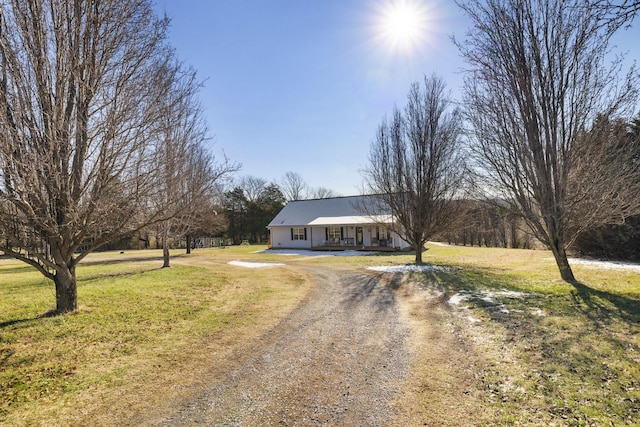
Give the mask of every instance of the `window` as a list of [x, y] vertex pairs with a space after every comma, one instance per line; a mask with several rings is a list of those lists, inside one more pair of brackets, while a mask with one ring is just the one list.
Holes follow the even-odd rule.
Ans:
[[292, 240], [306, 240], [306, 229], [303, 227], [296, 227], [292, 228]]
[[329, 240], [332, 241], [339, 241], [341, 238], [341, 227], [337, 226], [330, 226], [327, 231], [327, 235]]
[[372, 238], [372, 241], [380, 246], [387, 246], [391, 240], [390, 232], [387, 228], [382, 226], [383, 227], [376, 227], [376, 230], [374, 238]]

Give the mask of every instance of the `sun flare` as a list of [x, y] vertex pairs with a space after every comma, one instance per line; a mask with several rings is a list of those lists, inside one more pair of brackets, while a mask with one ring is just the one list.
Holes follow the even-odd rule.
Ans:
[[385, 18], [386, 22], [386, 32], [389, 37], [398, 42], [407, 42], [414, 39], [419, 36], [420, 30], [420, 24], [418, 18], [413, 10], [406, 4], [402, 3], [389, 8], [388, 14]]
[[378, 14], [377, 37], [383, 41], [390, 50], [410, 54], [414, 52], [420, 45], [426, 42], [428, 30], [428, 14], [425, 5], [417, 0], [393, 0], [380, 7]]

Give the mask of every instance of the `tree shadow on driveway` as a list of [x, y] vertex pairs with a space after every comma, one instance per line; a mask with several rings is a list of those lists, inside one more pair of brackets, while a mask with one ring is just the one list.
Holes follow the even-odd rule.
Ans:
[[394, 292], [399, 288], [402, 273], [395, 273], [391, 274], [387, 273], [368, 274], [364, 273], [350, 273], [348, 278], [344, 279], [349, 281], [352, 289], [345, 300], [345, 304], [361, 303], [367, 301], [371, 304], [376, 311], [385, 312], [397, 305], [396, 296]]

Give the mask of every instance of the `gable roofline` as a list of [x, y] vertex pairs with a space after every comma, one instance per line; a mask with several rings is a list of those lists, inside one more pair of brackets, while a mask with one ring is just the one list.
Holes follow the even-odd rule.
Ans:
[[358, 195], [342, 196], [338, 196], [326, 198], [317, 198], [303, 199], [291, 200], [286, 203], [299, 202], [313, 201], [334, 200], [338, 199], [357, 198], [380, 197], [386, 195], [383, 193], [376, 193], [372, 194], [364, 194]]
[[278, 227], [294, 227], [318, 225], [318, 222], [326, 223], [331, 222], [328, 218], [344, 217], [358, 217], [358, 223], [366, 222], [364, 218], [370, 218], [369, 223], [376, 223], [375, 217], [380, 218], [380, 215], [390, 214], [390, 212], [377, 212], [376, 215], [363, 211], [362, 207], [367, 204], [374, 204], [373, 200], [383, 195], [371, 194], [369, 195], [343, 196], [332, 198], [298, 200], [290, 201], [283, 208], [267, 226], [267, 228]]
[[325, 226], [348, 225], [365, 225], [374, 223], [379, 224], [389, 224], [393, 223], [393, 219], [391, 215], [376, 215], [368, 216], [364, 215], [362, 216], [346, 216], [324, 217], [318, 217], [306, 225], [312, 226]]

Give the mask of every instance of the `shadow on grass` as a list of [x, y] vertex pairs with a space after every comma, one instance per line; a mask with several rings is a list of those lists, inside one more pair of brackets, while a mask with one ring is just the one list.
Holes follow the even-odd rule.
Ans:
[[12, 350], [8, 349], [0, 349], [0, 366], [5, 366], [10, 357], [11, 357], [16, 353]]
[[[626, 295], [598, 290], [582, 283], [572, 283], [573, 288], [568, 295], [572, 300], [574, 308], [584, 315], [585, 319], [597, 324], [616, 318], [624, 322], [636, 325], [640, 324], [640, 300]], [[518, 285], [518, 279], [507, 276], [494, 274], [489, 271], [481, 269], [465, 269], [456, 271], [431, 271], [422, 273], [426, 282], [437, 286], [447, 299], [460, 291], [495, 291], [504, 289], [527, 293], [530, 301], [543, 299], [539, 303], [543, 304], [550, 298], [561, 298], [563, 295], [548, 295], [533, 293]], [[481, 300], [476, 306], [482, 307]]]
[[570, 293], [573, 300], [584, 315], [592, 321], [599, 322], [603, 321], [612, 317], [617, 317], [631, 324], [640, 324], [640, 300], [621, 295], [594, 289], [584, 284], [576, 282], [571, 284], [576, 289]]
[[154, 265], [144, 269], [132, 271], [110, 272], [105, 272], [97, 273], [90, 275], [78, 277], [78, 284], [86, 284], [107, 278], [125, 278], [158, 270], [162, 269], [162, 265]]
[[12, 267], [5, 267], [0, 269], [0, 274], [15, 274], [32, 273], [37, 271], [31, 266], [25, 263], [22, 265], [20, 265]]
[[[79, 286], [107, 278], [125, 278], [161, 269], [161, 266], [151, 266], [148, 268], [137, 271], [120, 271], [104, 273], [98, 273], [86, 276], [81, 276], [77, 278], [77, 285]], [[62, 312], [55, 309], [51, 309], [42, 314], [32, 317], [8, 320], [0, 323], [0, 330], [19, 324], [43, 319], [77, 313], [77, 311], [70, 311]], [[96, 261], [87, 264], [98, 265], [110, 265], [120, 263], [144, 261], [149, 261], [162, 260], [162, 257], [157, 257], [151, 258], [144, 257], [140, 258], [133, 258], [118, 260]], [[50, 286], [54, 287], [53, 281], [45, 280], [45, 286]], [[40, 282], [35, 286], [40, 287], [44, 286]], [[29, 285], [19, 285], [22, 288]]]
[[[534, 292], [519, 284], [518, 279], [496, 274], [480, 269], [465, 269], [457, 272], [425, 272], [420, 276], [423, 288], [439, 291], [442, 295], [440, 302], [452, 312], [458, 311], [464, 319], [469, 309], [483, 312], [487, 333], [497, 332], [501, 348], [508, 349], [517, 359], [516, 367], [496, 364], [482, 377], [492, 401], [501, 402], [507, 418], [512, 417], [524, 419], [536, 417], [546, 421], [562, 418], [570, 425], [626, 425], [630, 418], [625, 414], [637, 414], [638, 365], [636, 358], [640, 347], [634, 331], [640, 322], [640, 301], [630, 296], [597, 290], [583, 284], [573, 284], [574, 289], [568, 288], [561, 292]], [[449, 299], [456, 294], [461, 296], [460, 305], [452, 304]], [[500, 293], [504, 290], [517, 291], [519, 295]], [[483, 322], [469, 329], [479, 331]]]
[[162, 255], [157, 256], [155, 254], [154, 256], [142, 257], [125, 257], [116, 259], [112, 259], [104, 260], [106, 259], [92, 260], [82, 260], [79, 265], [91, 266], [94, 265], [113, 265], [125, 263], [145, 262], [158, 261], [162, 261], [163, 259]]
[[17, 319], [1, 322], [0, 323], [0, 329], [4, 329], [4, 328], [23, 323], [39, 319], [42, 316], [36, 316], [38, 317], [28, 318]]
[[4, 329], [4, 328], [19, 324], [42, 319], [54, 317], [64, 314], [59, 312], [55, 310], [50, 310], [38, 316], [19, 319], [10, 320], [2, 322], [0, 322], [0, 329]]

